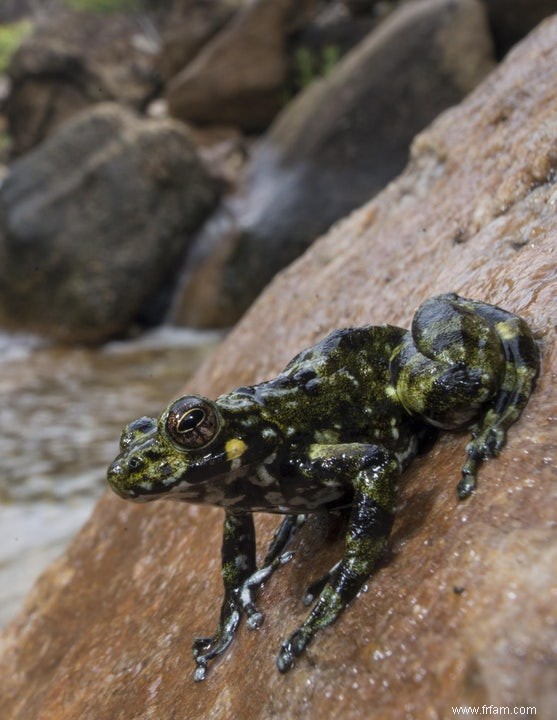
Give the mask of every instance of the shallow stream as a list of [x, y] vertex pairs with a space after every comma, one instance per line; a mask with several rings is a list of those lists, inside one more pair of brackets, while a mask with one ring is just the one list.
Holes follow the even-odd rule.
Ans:
[[46, 347], [35, 338], [0, 334], [0, 625], [5, 624], [16, 612], [23, 598], [37, 577], [53, 559], [60, 554], [90, 514], [95, 501], [106, 488], [105, 469], [117, 452], [119, 436], [123, 425], [139, 415], [158, 415], [166, 403], [179, 393], [186, 379], [217, 344], [218, 335], [164, 327], [135, 340], [111, 343], [100, 349]]

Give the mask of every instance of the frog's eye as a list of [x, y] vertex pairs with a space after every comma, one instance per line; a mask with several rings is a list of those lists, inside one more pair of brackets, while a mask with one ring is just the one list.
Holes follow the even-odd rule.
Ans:
[[219, 416], [214, 404], [202, 398], [193, 396], [180, 398], [171, 405], [166, 414], [165, 427], [172, 440], [182, 448], [194, 450], [202, 448], [209, 444], [216, 436], [220, 426]]

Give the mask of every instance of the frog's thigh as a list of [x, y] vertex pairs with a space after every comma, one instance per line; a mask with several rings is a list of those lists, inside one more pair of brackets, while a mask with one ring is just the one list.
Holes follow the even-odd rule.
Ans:
[[283, 673], [292, 666], [293, 658], [301, 653], [319, 631], [334, 622], [345, 607], [355, 596], [369, 577], [382, 554], [394, 520], [395, 490], [399, 469], [397, 461], [380, 448], [368, 445], [345, 445], [342, 455], [345, 465], [351, 464], [353, 472], [354, 499], [346, 537], [345, 552], [341, 561], [333, 570], [330, 578], [321, 592], [314, 607], [305, 622], [283, 644], [277, 659], [278, 668]]
[[495, 328], [485, 316], [479, 313], [473, 304], [455, 295], [445, 295], [429, 300], [420, 307], [414, 316], [411, 335], [407, 335], [391, 358], [391, 367], [398, 397], [409, 413], [419, 415], [432, 424], [449, 429], [455, 429], [464, 426], [476, 417], [481, 407], [498, 389], [505, 365], [505, 355]]
[[455, 294], [445, 294], [426, 300], [417, 310], [413, 318], [411, 332], [416, 348], [428, 358], [447, 364], [466, 364], [466, 366], [483, 368], [490, 367], [494, 370], [500, 365], [502, 357], [500, 343], [492, 316], [488, 313], [484, 312], [482, 308], [496, 308], [460, 297]]

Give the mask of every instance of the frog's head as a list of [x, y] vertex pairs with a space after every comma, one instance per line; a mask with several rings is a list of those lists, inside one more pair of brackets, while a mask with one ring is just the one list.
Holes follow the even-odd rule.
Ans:
[[143, 502], [156, 499], [165, 495], [184, 498], [193, 501], [203, 499], [203, 481], [229, 470], [234, 459], [239, 458], [245, 448], [245, 443], [239, 439], [233, 440], [224, 437], [222, 415], [215, 402], [199, 396], [185, 396], [171, 403], [158, 419], [147, 417], [138, 418], [124, 428], [120, 442], [120, 453], [108, 469], [108, 481], [113, 490], [123, 498]]

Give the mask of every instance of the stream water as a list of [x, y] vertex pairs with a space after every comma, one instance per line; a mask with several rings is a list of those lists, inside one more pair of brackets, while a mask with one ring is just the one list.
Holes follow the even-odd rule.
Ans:
[[218, 335], [164, 327], [131, 341], [115, 342], [98, 349], [48, 347], [31, 337], [0, 334], [0, 625], [5, 624], [16, 612], [23, 598], [39, 574], [65, 547], [90, 514], [95, 501], [106, 487], [105, 474], [107, 465], [116, 455], [121, 428], [133, 418], [145, 414], [158, 415], [166, 403], [179, 393], [186, 379], [217, 344]]

